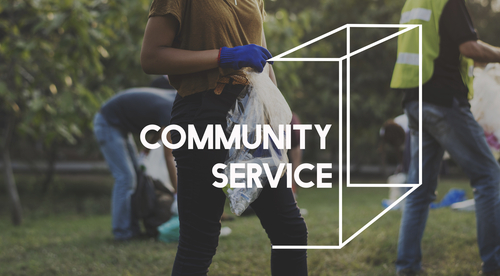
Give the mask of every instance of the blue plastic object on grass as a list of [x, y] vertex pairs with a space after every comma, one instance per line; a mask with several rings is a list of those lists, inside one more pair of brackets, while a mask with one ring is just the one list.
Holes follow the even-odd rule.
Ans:
[[452, 206], [451, 205], [454, 203], [461, 202], [467, 200], [465, 190], [452, 188], [449, 191], [443, 198], [440, 203], [431, 203], [430, 208], [433, 209]]
[[168, 221], [158, 227], [159, 234], [158, 237], [159, 240], [167, 243], [176, 242], [179, 240], [179, 217], [177, 216], [172, 216]]

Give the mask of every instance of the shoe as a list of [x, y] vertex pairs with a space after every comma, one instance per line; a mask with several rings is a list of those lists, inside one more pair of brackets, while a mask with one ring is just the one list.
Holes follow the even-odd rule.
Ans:
[[475, 200], [473, 199], [455, 203], [450, 206], [451, 209], [458, 211], [472, 212], [475, 211]]

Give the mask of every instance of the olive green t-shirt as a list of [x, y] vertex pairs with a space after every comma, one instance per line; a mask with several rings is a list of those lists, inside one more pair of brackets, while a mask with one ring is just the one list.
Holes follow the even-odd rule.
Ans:
[[[265, 13], [262, 0], [237, 0], [237, 5], [234, 0], [154, 0], [150, 8], [149, 17], [171, 14], [179, 21], [179, 29], [173, 43], [174, 48], [196, 51], [218, 49], [222, 47], [232, 47], [250, 44], [262, 45], [262, 30]], [[210, 89], [214, 89], [220, 76], [228, 75], [234, 73], [233, 69], [214, 68], [209, 70], [189, 74], [177, 75], [169, 75], [170, 83], [182, 97]]]

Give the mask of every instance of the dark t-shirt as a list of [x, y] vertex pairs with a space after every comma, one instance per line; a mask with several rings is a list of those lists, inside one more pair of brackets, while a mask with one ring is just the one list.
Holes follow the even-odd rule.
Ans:
[[109, 124], [117, 127], [123, 131], [133, 133], [139, 133], [146, 126], [150, 124], [155, 124], [161, 127], [167, 126], [170, 122], [172, 106], [176, 95], [175, 90], [169, 90], [144, 87], [146, 88], [134, 88], [123, 91], [114, 96], [102, 105], [100, 112]]
[[[462, 79], [460, 72], [460, 56], [459, 45], [468, 41], [477, 40], [477, 34], [475, 30], [464, 0], [449, 0], [445, 6], [440, 19], [439, 24], [440, 44], [439, 55], [434, 62], [434, 73], [431, 79], [423, 85], [423, 101], [443, 106], [452, 106], [453, 98], [457, 99], [460, 105], [465, 106], [469, 105], [467, 96], [468, 90]], [[405, 89], [404, 103], [411, 101], [418, 100], [418, 88], [412, 89]]]

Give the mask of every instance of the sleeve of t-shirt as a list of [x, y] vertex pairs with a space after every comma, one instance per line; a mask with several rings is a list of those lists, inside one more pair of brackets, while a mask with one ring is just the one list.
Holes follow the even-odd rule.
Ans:
[[440, 27], [444, 29], [439, 33], [445, 34], [453, 41], [458, 45], [459, 45], [465, 42], [478, 39], [477, 34], [475, 30], [464, 0], [449, 0], [445, 7], [441, 16], [441, 22]]
[[176, 18], [179, 23], [179, 31], [182, 26], [182, 17], [184, 13], [185, 7], [185, 0], [153, 0], [150, 9], [149, 13], [149, 17], [160, 16], [164, 16], [170, 14]]

